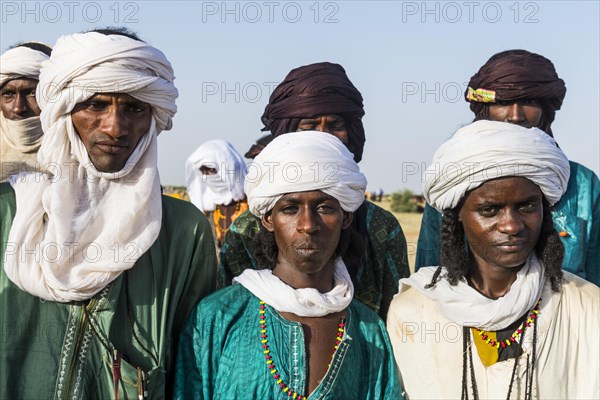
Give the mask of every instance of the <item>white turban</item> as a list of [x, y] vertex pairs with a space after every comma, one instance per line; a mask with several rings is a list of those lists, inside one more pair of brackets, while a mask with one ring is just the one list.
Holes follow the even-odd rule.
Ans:
[[250, 211], [255, 215], [260, 217], [272, 209], [277, 201], [285, 194], [290, 193], [319, 190], [337, 199], [344, 211], [353, 212], [364, 202], [364, 194], [367, 182], [353, 158], [353, 156], [341, 141], [332, 135], [326, 133], [313, 131], [304, 131], [281, 135], [274, 139], [248, 166], [248, 174], [246, 178], [245, 187]]
[[537, 128], [526, 128], [513, 124], [503, 122], [480, 120], [460, 129], [436, 151], [432, 163], [426, 170], [423, 191], [425, 198], [429, 204], [441, 212], [456, 207], [465, 193], [478, 187], [487, 181], [495, 178], [517, 176], [526, 178], [538, 185], [551, 206], [555, 204], [566, 191], [570, 170], [568, 159], [557, 145], [553, 138]]
[[[20, 154], [22, 153], [32, 153], [38, 150], [41, 143], [42, 131], [39, 117], [35, 116], [21, 120], [12, 120], [6, 119], [2, 113], [0, 113], [0, 133], [3, 148], [0, 148], [1, 160], [3, 163], [18, 160], [23, 160], [27, 157]], [[11, 80], [25, 78], [38, 80], [40, 72], [41, 63], [50, 57], [44, 53], [24, 46], [18, 46], [7, 51], [0, 56], [0, 87]]]
[[[9, 236], [5, 269], [9, 278], [23, 290], [45, 299], [62, 302], [88, 300], [126, 270], [132, 267], [140, 256], [147, 251], [157, 238], [161, 227], [162, 207], [157, 161], [157, 136], [160, 131], [172, 127], [171, 119], [176, 111], [175, 100], [177, 96], [171, 65], [163, 53], [147, 44], [121, 35], [107, 35], [92, 32], [60, 37], [50, 59], [43, 63], [37, 90], [37, 100], [42, 109], [41, 120], [45, 133], [38, 155], [38, 161], [51, 172], [52, 176], [27, 175], [12, 177], [11, 182], [16, 191], [17, 211]], [[83, 144], [73, 126], [71, 112], [76, 104], [86, 100], [96, 93], [126, 93], [151, 105], [153, 115], [149, 132], [143, 136], [122, 170], [117, 172], [99, 172], [93, 165]], [[27, 252], [33, 246], [50, 249], [43, 254]]]
[[44, 61], [48, 60], [49, 56], [40, 51], [23, 46], [18, 46], [7, 51], [0, 56], [0, 87], [10, 80], [22, 78], [37, 79], [39, 78], [41, 63]]
[[[242, 157], [229, 142], [222, 140], [210, 140], [199, 146], [186, 161], [186, 182], [191, 202], [203, 212], [214, 211], [217, 205], [227, 205], [234, 201], [245, 199], [244, 186], [244, 181], [247, 171], [245, 163]], [[203, 175], [199, 168], [203, 166], [216, 169], [217, 173], [213, 175]]]

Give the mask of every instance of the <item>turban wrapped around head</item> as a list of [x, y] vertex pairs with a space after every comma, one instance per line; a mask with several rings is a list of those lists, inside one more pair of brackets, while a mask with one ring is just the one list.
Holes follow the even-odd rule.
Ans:
[[555, 118], [556, 111], [560, 109], [566, 93], [566, 87], [564, 81], [559, 78], [552, 62], [543, 56], [524, 50], [510, 50], [498, 53], [491, 57], [470, 80], [465, 93], [465, 98], [470, 104], [470, 108], [475, 114], [477, 119], [488, 119], [487, 105], [504, 101], [535, 100], [539, 101], [543, 111], [542, 118], [538, 127], [552, 136], [551, 125]]
[[42, 61], [48, 60], [49, 56], [42, 52], [25, 46], [18, 46], [7, 51], [0, 56], [0, 87], [12, 79], [26, 78], [38, 80], [41, 66]]
[[[44, 63], [37, 89], [37, 100], [42, 112], [40, 116], [45, 138], [40, 149], [39, 160], [43, 165], [57, 160], [57, 151], [70, 145], [80, 164], [91, 165], [86, 150], [73, 129], [70, 114], [76, 104], [83, 102], [98, 93], [126, 93], [139, 100], [152, 106], [154, 131], [143, 137], [127, 164], [133, 166], [141, 156], [154, 136], [172, 127], [172, 118], [177, 110], [175, 102], [178, 92], [173, 83], [174, 77], [171, 65], [162, 52], [144, 42], [120, 35], [106, 35], [95, 32], [59, 37], [50, 59]], [[93, 167], [88, 169], [92, 174], [97, 174]], [[125, 173], [121, 170], [120, 177]]]
[[539, 186], [543, 194], [551, 205], [555, 204], [566, 191], [570, 170], [568, 159], [552, 138], [537, 128], [526, 128], [513, 124], [502, 122], [482, 120], [475, 122], [460, 129], [436, 151], [432, 163], [426, 170], [423, 192], [428, 203], [441, 212], [456, 207], [467, 191], [473, 190], [489, 180], [504, 177], [518, 176], [526, 178]]
[[[13, 159], [14, 155], [20, 153], [33, 153], [39, 149], [43, 132], [41, 127], [40, 118], [37, 116], [31, 117], [21, 120], [10, 120], [4, 117], [3, 113], [0, 113], [0, 134], [3, 138], [5, 142], [2, 144], [7, 148], [0, 148], [3, 158], [6, 153], [9, 159]], [[12, 80], [25, 78], [38, 80], [39, 78], [41, 63], [48, 60], [49, 56], [43, 52], [21, 45], [7, 51], [0, 56], [0, 88]]]
[[552, 62], [543, 56], [523, 50], [511, 50], [496, 54], [490, 58], [470, 80], [465, 95], [465, 100], [472, 103], [492, 103], [500, 101], [510, 101], [524, 99], [532, 99], [545, 100], [556, 110], [560, 109], [567, 90], [564, 81], [559, 78]]
[[349, 151], [339, 139], [329, 134], [313, 131], [287, 133], [276, 138], [255, 158], [254, 162], [248, 165], [248, 174], [246, 178], [245, 187], [250, 211], [255, 215], [260, 217], [270, 211], [284, 194], [317, 190], [336, 198], [344, 211], [353, 212], [363, 203], [367, 181]]
[[356, 162], [361, 161], [365, 140], [365, 134], [361, 119], [364, 115], [364, 109], [362, 95], [348, 78], [343, 67], [338, 64], [323, 62], [300, 67], [292, 70], [273, 92], [261, 118], [264, 125], [263, 130], [271, 132], [274, 137], [290, 132], [296, 131], [300, 120], [306, 118], [311, 118], [320, 115], [338, 114], [344, 118], [349, 138], [348, 147], [352, 153]]
[[[239, 201], [245, 198], [244, 187], [244, 180], [247, 172], [245, 163], [242, 157], [229, 142], [222, 140], [210, 140], [199, 146], [186, 161], [186, 182], [191, 202], [204, 212], [214, 211], [217, 205], [227, 205], [234, 201]], [[213, 175], [203, 175], [199, 168], [203, 166], [215, 169], [217, 173]]]
[[[51, 242], [59, 246], [75, 243], [52, 260], [22, 252], [24, 248], [7, 257], [4, 267], [10, 280], [23, 290], [44, 299], [61, 302], [88, 300], [135, 263], [154, 243], [160, 231], [162, 219], [162, 204], [157, 163], [157, 134], [164, 129], [170, 129], [176, 109], [175, 100], [177, 96], [171, 65], [162, 52], [146, 43], [121, 35], [89, 32], [59, 37], [49, 60], [43, 62], [36, 94], [42, 112], [40, 118], [44, 133], [37, 160], [52, 173], [42, 178], [33, 175], [13, 176], [11, 181], [16, 193], [17, 210], [8, 239], [10, 243], [45, 246]], [[115, 172], [103, 172], [96, 169], [72, 122], [71, 113], [76, 104], [83, 102], [97, 93], [125, 93], [151, 106], [152, 114], [149, 131], [142, 136], [123, 168]], [[86, 257], [87, 246], [91, 243], [101, 250], [97, 258]]]

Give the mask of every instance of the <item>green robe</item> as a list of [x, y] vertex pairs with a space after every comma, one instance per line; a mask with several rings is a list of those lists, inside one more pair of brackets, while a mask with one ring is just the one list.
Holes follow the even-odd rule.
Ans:
[[[356, 270], [356, 275], [354, 280], [355, 297], [369, 307], [377, 312], [385, 320], [389, 306], [393, 297], [398, 291], [399, 280], [410, 275], [407, 253], [407, 244], [403, 231], [394, 215], [371, 202], [365, 201], [354, 214], [352, 227], [364, 241], [364, 252], [361, 259], [355, 260], [343, 259], [349, 271]], [[249, 248], [251, 240], [259, 230], [260, 220], [247, 210], [232, 223], [225, 237], [220, 254], [220, 286], [230, 285], [233, 277], [240, 275], [246, 268], [261, 269]]]
[[[259, 299], [240, 284], [223, 289], [204, 299], [192, 314], [181, 337], [176, 370], [175, 399], [289, 399], [274, 379], [266, 363], [262, 348], [259, 318]], [[309, 399], [402, 399], [402, 389], [400, 385], [388, 335], [383, 321], [371, 310], [354, 299], [347, 310], [346, 332], [326, 374]], [[276, 369], [285, 383], [289, 384], [293, 390], [308, 396], [305, 389], [308, 378], [308, 363], [303, 329], [301, 323], [285, 320], [273, 307], [267, 306], [265, 311], [269, 351]]]
[[208, 222], [196, 208], [189, 203], [163, 196], [162, 224], [159, 236], [151, 248], [138, 259], [136, 264], [88, 301], [82, 302], [60, 303], [42, 300], [21, 290], [9, 280], [4, 271], [3, 262], [7, 239], [16, 209], [14, 191], [7, 182], [0, 185], [0, 328], [0, 399], [114, 399], [112, 361], [113, 350], [117, 349], [121, 355], [119, 389], [119, 399], [137, 399], [138, 367], [144, 372], [149, 399], [171, 398], [177, 341], [189, 313], [201, 298], [214, 290], [216, 283], [216, 261], [213, 240]]

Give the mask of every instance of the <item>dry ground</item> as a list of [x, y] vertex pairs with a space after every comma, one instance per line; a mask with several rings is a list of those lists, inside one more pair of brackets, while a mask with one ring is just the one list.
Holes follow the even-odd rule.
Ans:
[[[413, 273], [415, 263], [417, 243], [421, 222], [422, 214], [420, 213], [393, 213], [398, 220], [406, 238], [409, 263], [411, 271]], [[391, 212], [390, 207], [390, 202], [389, 198], [384, 197], [382, 202], [376, 202], [374, 203]]]

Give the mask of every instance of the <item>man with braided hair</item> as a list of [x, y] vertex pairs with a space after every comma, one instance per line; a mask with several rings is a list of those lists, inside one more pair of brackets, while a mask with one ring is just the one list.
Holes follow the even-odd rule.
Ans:
[[41, 109], [40, 120], [45, 133], [37, 156], [41, 164], [54, 166], [45, 173], [26, 173], [10, 176], [9, 182], [0, 184], [0, 323], [3, 329], [0, 357], [0, 399], [130, 399], [171, 397], [176, 349], [180, 332], [189, 313], [199, 300], [214, 289], [216, 282], [216, 259], [210, 227], [205, 217], [192, 204], [162, 195], [157, 165], [157, 135], [171, 128], [178, 94], [171, 65], [164, 54], [127, 31], [109, 29], [65, 36], [58, 39], [50, 58], [42, 67], [36, 96]]
[[[475, 115], [475, 120], [491, 120], [507, 122], [530, 128], [537, 127], [553, 138], [551, 126], [557, 112], [561, 107], [566, 91], [565, 82], [559, 78], [551, 61], [540, 55], [523, 50], [509, 50], [493, 55], [471, 79], [465, 93], [465, 97]], [[573, 161], [570, 161], [571, 174], [565, 194], [551, 211], [554, 224], [565, 247], [564, 269], [598, 285], [600, 284], [600, 181], [593, 171]], [[416, 268], [439, 264], [440, 239], [439, 234], [441, 215], [427, 204], [423, 217], [418, 242]]]
[[[362, 159], [365, 135], [362, 119], [364, 112], [362, 95], [349, 79], [343, 67], [337, 64], [322, 62], [299, 67], [291, 71], [272, 94], [261, 118], [266, 130], [274, 137], [297, 131], [318, 131], [335, 136], [349, 149], [357, 163]], [[409, 275], [406, 240], [397, 219], [389, 212], [366, 200], [355, 212], [350, 230], [361, 239], [355, 247], [345, 255], [344, 260], [348, 269], [355, 280], [355, 297], [374, 310], [385, 320], [390, 301], [398, 289], [397, 280]], [[249, 249], [249, 243], [259, 230], [260, 220], [249, 212], [245, 212], [233, 222], [228, 231], [221, 249], [220, 268], [221, 283], [225, 285], [231, 284], [231, 280], [248, 268], [261, 269], [266, 268], [258, 262]], [[331, 172], [336, 166], [330, 165]]]
[[40, 147], [43, 134], [39, 117], [40, 111], [35, 95], [41, 63], [49, 58], [52, 49], [43, 43], [33, 42], [26, 42], [14, 46], [0, 56], [0, 182], [5, 180], [11, 175], [26, 171], [36, 171], [40, 169], [37, 159], [37, 151]]
[[427, 202], [443, 214], [441, 226], [441, 260], [438, 267], [422, 267], [409, 278], [401, 280], [401, 287], [390, 308], [387, 327], [405, 390], [410, 399], [591, 399], [600, 397], [600, 288], [561, 268], [564, 251], [563, 243], [553, 225], [550, 209], [565, 193], [570, 172], [569, 161], [550, 136], [536, 128], [526, 128], [510, 123], [480, 120], [462, 128], [435, 152], [423, 189]]

